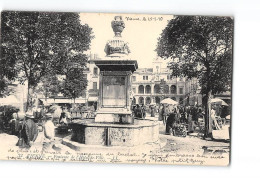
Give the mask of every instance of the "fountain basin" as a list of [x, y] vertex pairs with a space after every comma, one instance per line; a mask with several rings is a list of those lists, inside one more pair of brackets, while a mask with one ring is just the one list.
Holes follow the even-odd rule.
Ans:
[[158, 141], [159, 137], [159, 128], [158, 121], [146, 120], [135, 120], [133, 124], [106, 123], [102, 123], [94, 122], [94, 120], [75, 120], [69, 125], [72, 129], [72, 134], [71, 139], [72, 141], [87, 145], [115, 146], [133, 146], [142, 145], [146, 143]]

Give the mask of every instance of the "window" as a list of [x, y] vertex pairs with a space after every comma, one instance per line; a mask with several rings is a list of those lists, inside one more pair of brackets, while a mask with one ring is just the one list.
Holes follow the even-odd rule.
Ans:
[[176, 94], [176, 86], [175, 85], [171, 85], [170, 90], [171, 95], [172, 94]]
[[143, 80], [148, 80], [148, 76], [143, 76]]
[[144, 104], [144, 98], [143, 97], [139, 97], [139, 101], [138, 101], [140, 105]]
[[98, 75], [98, 68], [96, 67], [94, 67], [93, 73], [95, 76]]
[[165, 94], [169, 94], [169, 86], [168, 85], [164, 85], [164, 92]]
[[183, 94], [183, 88], [181, 88], [183, 87], [179, 88], [179, 94]]
[[93, 90], [97, 90], [97, 82], [93, 82]]
[[155, 86], [154, 84], [154, 92], [155, 94], [159, 94], [160, 92], [160, 87], [157, 83]]
[[145, 89], [145, 93], [148, 94], [152, 93], [151, 92], [151, 86], [150, 85], [146, 85]]
[[151, 102], [151, 98], [150, 97], [146, 97], [145, 102], [146, 105], [149, 105]]
[[132, 76], [132, 81], [136, 81], [136, 76]]
[[133, 88], [133, 93], [136, 93], [136, 88]]
[[144, 86], [142, 85], [141, 84], [138, 88], [138, 93], [140, 94], [144, 94]]

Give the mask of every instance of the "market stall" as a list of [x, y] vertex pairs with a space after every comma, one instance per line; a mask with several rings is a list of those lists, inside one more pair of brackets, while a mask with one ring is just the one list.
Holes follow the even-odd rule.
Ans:
[[[217, 98], [213, 98], [215, 99], [211, 99], [210, 103], [212, 108], [210, 114], [210, 123], [212, 126], [212, 137], [213, 139], [222, 140], [229, 140], [230, 138], [230, 127], [229, 123], [226, 123], [226, 116], [224, 119], [222, 115], [221, 115], [223, 107], [228, 105], [226, 102], [221, 99]], [[230, 119], [230, 114], [229, 117]]]

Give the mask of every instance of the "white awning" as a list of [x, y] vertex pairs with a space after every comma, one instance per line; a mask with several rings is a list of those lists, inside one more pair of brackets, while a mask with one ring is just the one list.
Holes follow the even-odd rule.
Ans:
[[89, 96], [88, 101], [97, 101], [98, 99], [98, 97], [90, 97]]
[[[73, 99], [63, 98], [53, 99], [55, 98], [49, 98], [46, 100], [43, 98], [39, 99], [42, 101], [44, 105], [56, 103], [61, 103], [65, 104], [66, 103], [70, 104], [74, 103], [74, 100]], [[77, 98], [76, 100], [75, 98], [75, 103], [86, 103], [87, 100], [84, 98]]]

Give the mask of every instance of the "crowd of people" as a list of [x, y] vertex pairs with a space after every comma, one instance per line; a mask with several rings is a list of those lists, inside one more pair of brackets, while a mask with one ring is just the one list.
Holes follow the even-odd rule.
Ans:
[[204, 114], [201, 107], [193, 106], [180, 106], [182, 105], [175, 106], [165, 105], [161, 105], [159, 112], [159, 120], [162, 120], [166, 127], [165, 133], [168, 134], [186, 136], [187, 133], [190, 133], [194, 131], [196, 126], [201, 127], [205, 124], [202, 124], [204, 120]]
[[[165, 130], [165, 134], [181, 136], [185, 136], [189, 133], [196, 132], [200, 133], [204, 133], [205, 127], [205, 112], [203, 107], [195, 105], [196, 106], [186, 105], [187, 106], [179, 105], [169, 105], [165, 104], [155, 105], [148, 105], [150, 106], [140, 105], [137, 104], [133, 106], [133, 114], [136, 119], [144, 119], [150, 113], [151, 117], [158, 116], [158, 120], [163, 122], [166, 128]], [[227, 109], [220, 105], [212, 104], [210, 115], [210, 129], [217, 129], [215, 130], [221, 129], [221, 124], [226, 123], [223, 121], [227, 115]]]
[[132, 109], [133, 113], [133, 116], [138, 119], [145, 119], [146, 115], [146, 107], [143, 105], [136, 104], [138, 105], [134, 105]]
[[94, 112], [98, 106], [94, 105], [87, 107], [83, 105], [73, 105], [73, 107], [67, 105], [59, 106], [57, 104], [47, 105], [40, 104], [38, 105], [32, 105], [26, 112], [31, 114], [30, 116], [26, 115], [23, 111], [19, 111], [19, 109], [11, 110], [11, 114], [6, 108], [5, 113], [5, 117], [1, 112], [1, 121], [2, 121], [0, 126], [2, 130], [6, 130], [5, 131], [14, 135], [18, 136], [19, 134], [20, 129], [24, 122], [27, 118], [31, 118], [33, 115], [33, 120], [37, 125], [40, 130], [44, 124], [47, 120], [46, 114], [51, 114], [52, 116], [54, 125], [58, 127], [58, 129], [62, 128], [63, 127], [66, 131], [66, 127], [73, 119], [86, 118], [93, 118], [94, 116]]
[[[17, 144], [22, 147], [30, 147], [37, 138], [39, 131], [43, 131], [45, 137], [44, 144], [44, 148], [48, 148], [53, 141], [54, 137], [54, 126], [62, 127], [66, 128], [73, 117], [77, 117], [78, 115], [74, 113], [80, 111], [75, 108], [77, 107], [72, 108], [62, 107], [53, 105], [49, 106], [40, 105], [39, 107], [33, 106], [28, 111], [26, 114], [23, 113], [18, 110], [13, 113], [10, 123], [11, 134], [15, 135], [19, 137]], [[193, 133], [196, 129], [203, 133], [205, 129], [205, 112], [201, 106], [193, 106], [171, 105], [164, 104], [156, 105], [148, 105], [150, 106], [140, 105], [137, 104], [132, 106], [133, 116], [137, 119], [145, 119], [147, 115], [151, 114], [151, 117], [157, 117], [158, 115], [158, 120], [163, 122], [165, 126], [165, 134], [185, 137], [189, 133]], [[210, 130], [217, 130], [222, 128], [222, 124], [225, 123], [223, 116], [226, 116], [226, 112], [221, 105], [212, 104], [211, 108], [209, 125]], [[85, 110], [82, 108], [84, 112]]]
[[53, 147], [54, 143], [55, 135], [55, 128], [68, 129], [68, 125], [72, 118], [77, 108], [68, 108], [65, 106], [61, 107], [57, 105], [43, 106], [45, 105], [39, 105], [37, 109], [34, 104], [26, 113], [21, 112], [18, 110], [14, 112], [10, 121], [10, 130], [12, 135], [16, 135], [19, 139], [16, 145], [22, 148], [30, 148], [33, 144], [37, 138], [39, 132], [44, 132], [44, 139], [42, 142], [43, 150], [48, 150]]
[[53, 141], [55, 132], [55, 128], [59, 129], [59, 128], [68, 130], [68, 125], [72, 118], [74, 114], [75, 110], [74, 108], [68, 108], [65, 106], [61, 107], [57, 105], [51, 105], [49, 106], [39, 105], [37, 109], [35, 104], [25, 113], [18, 110], [14, 111], [9, 121], [10, 127], [10, 131], [9, 131], [12, 135], [16, 135], [19, 139], [17, 143], [18, 146], [24, 148], [30, 148], [37, 138], [39, 132], [43, 132], [44, 134], [43, 148], [49, 148]]

